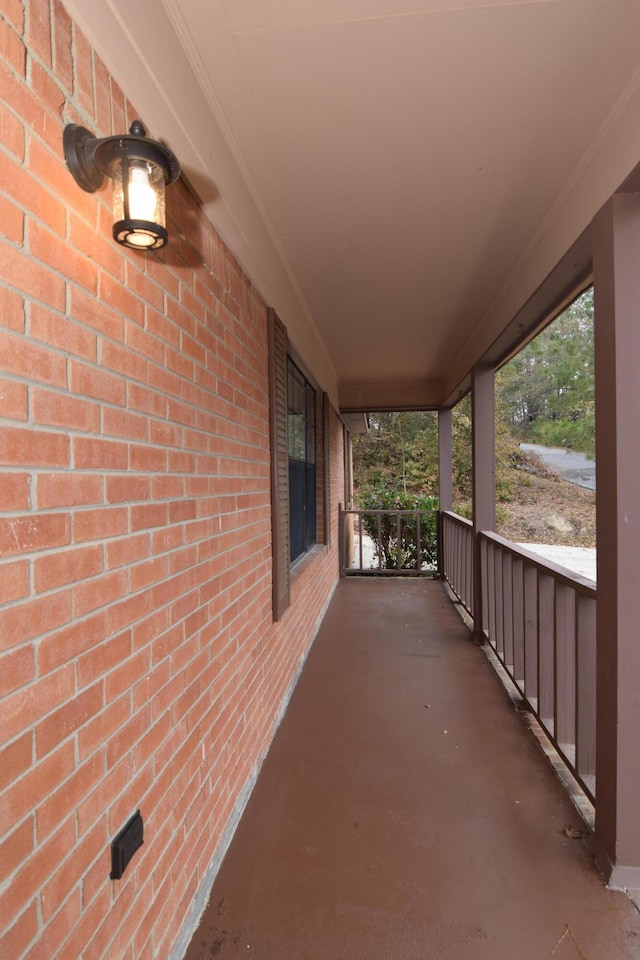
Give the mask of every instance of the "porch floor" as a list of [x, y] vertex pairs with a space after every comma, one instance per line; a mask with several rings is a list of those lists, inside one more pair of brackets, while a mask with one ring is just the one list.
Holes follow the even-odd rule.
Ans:
[[640, 916], [626, 896], [606, 890], [582, 839], [570, 839], [562, 832], [567, 824], [581, 831], [585, 827], [481, 650], [475, 647], [440, 583], [434, 581], [361, 579], [341, 581], [217, 879], [207, 908], [186, 955], [186, 960], [247, 957], [271, 960], [636, 960], [640, 955]]

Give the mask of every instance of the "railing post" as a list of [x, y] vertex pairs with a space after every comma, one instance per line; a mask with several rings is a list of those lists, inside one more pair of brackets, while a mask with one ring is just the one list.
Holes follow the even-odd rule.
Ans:
[[494, 368], [488, 364], [477, 364], [472, 371], [472, 458], [474, 547], [473, 566], [473, 599], [474, 639], [476, 643], [484, 643], [482, 600], [482, 580], [480, 531], [494, 531], [495, 525], [495, 477]]
[[452, 428], [452, 410], [440, 408], [438, 412], [438, 443], [439, 465], [439, 509], [437, 531], [438, 576], [444, 578], [444, 548], [443, 511], [452, 511], [453, 501], [453, 451]]
[[342, 504], [338, 503], [338, 515], [339, 523], [338, 527], [339, 535], [339, 574], [340, 578], [344, 578], [345, 574], [346, 531], [345, 516]]

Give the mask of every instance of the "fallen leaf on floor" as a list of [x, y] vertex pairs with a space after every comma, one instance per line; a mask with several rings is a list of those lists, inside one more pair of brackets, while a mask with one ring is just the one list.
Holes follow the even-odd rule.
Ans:
[[567, 825], [563, 828], [562, 832], [565, 836], [571, 839], [582, 839], [586, 838], [589, 834], [589, 832], [584, 830], [579, 830], [575, 828], [571, 825]]

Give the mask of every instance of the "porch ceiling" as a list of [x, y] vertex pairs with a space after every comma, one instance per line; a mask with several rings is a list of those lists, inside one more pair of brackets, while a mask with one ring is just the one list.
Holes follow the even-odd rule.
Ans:
[[[208, 176], [215, 187], [210, 202], [231, 211], [227, 238], [303, 348], [294, 313], [305, 313], [325, 369], [334, 371], [343, 408], [370, 409], [376, 398], [407, 396], [412, 404], [441, 402], [487, 350], [589, 223], [594, 213], [640, 160], [640, 5], [637, 0], [210, 0], [163, 0], [161, 9], [149, 0], [132, 5], [122, 0], [64, 0], [97, 28], [96, 7], [108, 5], [162, 92], [185, 139], [196, 146], [186, 165], [196, 186]], [[245, 198], [232, 196], [223, 165], [204, 142], [206, 122], [217, 125], [287, 278], [279, 281], [258, 250], [263, 242], [244, 217]], [[195, 112], [193, 95], [178, 106], [185, 70], [159, 32], [162, 16], [171, 26], [209, 114]], [[184, 158], [190, 151], [172, 143]]]

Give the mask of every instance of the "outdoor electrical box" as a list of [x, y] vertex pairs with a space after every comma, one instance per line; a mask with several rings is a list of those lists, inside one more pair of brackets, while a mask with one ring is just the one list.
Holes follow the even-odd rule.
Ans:
[[143, 821], [140, 811], [138, 809], [113, 840], [111, 846], [112, 868], [109, 879], [116, 880], [121, 878], [128, 864], [135, 853], [143, 843]]

